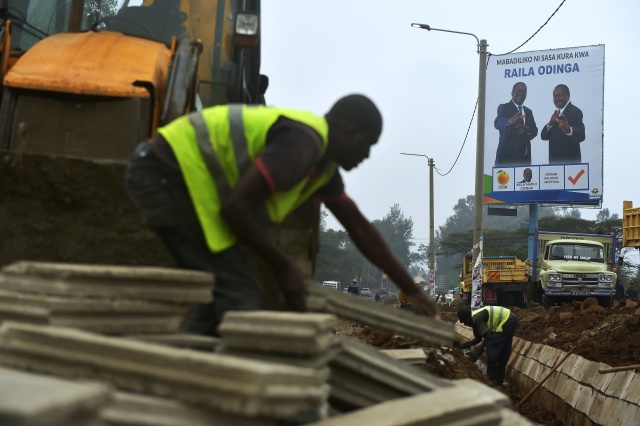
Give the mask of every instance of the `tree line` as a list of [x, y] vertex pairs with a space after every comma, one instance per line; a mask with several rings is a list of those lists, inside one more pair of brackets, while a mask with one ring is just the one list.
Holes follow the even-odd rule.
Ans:
[[[316, 259], [315, 278], [320, 281], [327, 280], [341, 281], [343, 285], [356, 278], [363, 287], [378, 287], [383, 281], [383, 273], [373, 265], [359, 252], [344, 230], [327, 229], [325, 219], [328, 213], [323, 210], [321, 216], [319, 253]], [[436, 277], [444, 277], [445, 289], [452, 289], [458, 285], [462, 257], [470, 251], [473, 241], [474, 195], [459, 199], [445, 223], [436, 230], [434, 245], [436, 249]], [[394, 254], [413, 276], [428, 277], [428, 245], [415, 243], [413, 237], [413, 219], [405, 216], [399, 204], [394, 204], [383, 219], [371, 221], [385, 239]], [[582, 219], [579, 209], [558, 207], [540, 207], [538, 228], [542, 231], [599, 234], [614, 234], [617, 240], [618, 254], [623, 256], [633, 249], [622, 247], [622, 220], [617, 213], [611, 214], [608, 209], [602, 209], [593, 220]], [[528, 209], [519, 207], [517, 217], [489, 216], [484, 205], [483, 218], [484, 222], [483, 245], [484, 254], [488, 256], [513, 255], [523, 260], [527, 258], [528, 236]], [[625, 284], [640, 278], [640, 272], [637, 267], [626, 259], [618, 271], [618, 278]]]

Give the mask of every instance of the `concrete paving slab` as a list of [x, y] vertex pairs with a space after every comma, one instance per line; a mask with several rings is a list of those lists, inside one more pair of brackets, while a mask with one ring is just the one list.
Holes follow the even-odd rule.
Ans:
[[420, 365], [426, 363], [427, 356], [424, 349], [390, 349], [386, 350], [381, 350], [380, 353], [387, 356], [400, 361], [413, 365]]
[[330, 382], [332, 389], [330, 400], [331, 404], [343, 410], [348, 409], [360, 408], [385, 401], [391, 399], [424, 392], [443, 387], [452, 386], [451, 381], [446, 381], [405, 363], [391, 358], [368, 346], [343, 336], [338, 336], [343, 351], [329, 363], [332, 371]]
[[99, 411], [99, 418], [106, 426], [275, 426], [281, 423], [271, 419], [254, 419], [210, 409], [189, 405], [175, 400], [121, 392], [115, 392], [110, 402]]
[[163, 301], [173, 303], [205, 303], [211, 301], [214, 279], [212, 274], [198, 271], [191, 271], [168, 268], [150, 267], [136, 267], [21, 261], [5, 267], [0, 275], [0, 289], [55, 295], [93, 296]]
[[188, 333], [171, 333], [167, 334], [139, 334], [123, 335], [122, 337], [124, 338], [158, 344], [181, 348], [185, 348], [201, 350], [207, 352], [214, 352], [222, 344], [222, 339], [218, 337], [207, 336]]
[[255, 359], [260, 361], [282, 363], [301, 367], [317, 369], [326, 369], [332, 359], [340, 354], [340, 349], [337, 345], [324, 352], [325, 353], [316, 356], [306, 357], [298, 355], [287, 355], [272, 353], [259, 352], [251, 350], [242, 350], [226, 348], [222, 343], [216, 351], [233, 356]]
[[[453, 386], [435, 391], [384, 402], [367, 408], [339, 415], [311, 424], [311, 426], [365, 425], [370, 426], [382, 426], [425, 425], [429, 424], [465, 426], [478, 425], [497, 425], [502, 423], [502, 411], [508, 409], [501, 407], [499, 410], [490, 398], [474, 390], [469, 390], [461, 386]], [[460, 398], [460, 394], [465, 394], [465, 398]], [[517, 422], [512, 424], [530, 424]], [[456, 401], [455, 405], [450, 403]]]
[[[449, 345], [453, 342], [455, 335], [452, 324], [434, 319], [378, 304], [373, 305], [370, 301], [364, 300], [324, 288], [315, 281], [306, 280], [308, 296], [307, 307], [310, 311], [321, 305], [321, 311], [333, 314], [341, 318], [356, 321], [371, 326], [383, 328], [408, 336], [413, 337], [434, 343]], [[324, 302], [318, 303], [316, 298], [325, 298]]]
[[53, 426], [77, 424], [87, 424], [95, 418], [97, 410], [109, 400], [111, 391], [109, 387], [99, 383], [81, 382], [76, 382], [0, 367], [0, 423], [4, 426]]
[[[622, 423], [623, 417], [630, 403], [615, 398], [607, 397], [605, 400], [604, 406], [599, 418], [600, 423], [604, 425], [621, 425]], [[634, 423], [631, 423], [632, 426]]]
[[322, 388], [324, 380], [316, 370], [237, 358], [221, 354], [211, 354], [124, 339], [102, 336], [68, 328], [39, 326], [17, 323], [4, 323], [0, 328], [0, 363], [18, 368], [26, 368], [58, 375], [76, 377], [88, 377], [108, 382], [119, 388], [148, 393], [156, 396], [171, 397], [190, 403], [204, 404], [210, 407], [249, 416], [263, 416], [294, 420], [317, 410], [325, 401], [326, 393]]
[[334, 315], [267, 311], [254, 311], [252, 312], [230, 312], [226, 314], [219, 328], [225, 347], [232, 349], [253, 350], [261, 352], [267, 352], [311, 356], [319, 355], [328, 350], [335, 345], [334, 332], [337, 319]]

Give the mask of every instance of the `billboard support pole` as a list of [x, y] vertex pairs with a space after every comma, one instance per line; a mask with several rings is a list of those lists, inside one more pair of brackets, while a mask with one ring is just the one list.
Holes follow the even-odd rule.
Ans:
[[479, 63], [478, 104], [477, 127], [476, 162], [474, 209], [473, 255], [472, 261], [474, 265], [479, 252], [479, 242], [483, 234], [483, 217], [484, 181], [484, 153], [485, 115], [486, 87], [487, 51], [487, 41], [483, 39], [478, 43]]
[[533, 259], [534, 255], [535, 231], [538, 227], [538, 203], [530, 203], [529, 206], [529, 217], [528, 240], [528, 259]]

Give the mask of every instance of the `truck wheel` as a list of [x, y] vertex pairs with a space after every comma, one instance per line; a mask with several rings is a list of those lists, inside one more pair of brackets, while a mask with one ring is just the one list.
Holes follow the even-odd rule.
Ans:
[[611, 296], [605, 296], [607, 297], [602, 297], [598, 299], [599, 304], [604, 308], [611, 308], [613, 305], [613, 297]]
[[550, 307], [554, 305], [553, 300], [552, 298], [547, 295], [543, 294], [542, 297], [542, 304], [545, 309], [549, 309]]

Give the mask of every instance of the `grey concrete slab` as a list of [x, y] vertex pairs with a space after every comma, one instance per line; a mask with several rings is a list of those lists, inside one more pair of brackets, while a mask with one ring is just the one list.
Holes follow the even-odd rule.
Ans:
[[64, 296], [55, 296], [0, 289], [0, 322], [8, 320], [38, 324], [47, 324], [72, 327], [84, 330], [111, 334], [134, 333], [165, 333], [177, 331], [184, 321], [191, 309], [191, 305], [183, 305], [135, 300], [100, 298], [78, 297], [74, 295]]
[[96, 416], [97, 410], [109, 401], [111, 390], [108, 386], [99, 383], [77, 382], [0, 367], [0, 423], [4, 426], [49, 426], [89, 424]]
[[326, 392], [323, 388], [324, 379], [317, 370], [238, 358], [222, 354], [211, 354], [118, 338], [102, 336], [73, 329], [58, 327], [46, 327], [20, 323], [4, 323], [0, 328], [0, 363], [18, 368], [24, 368], [63, 376], [92, 378], [108, 382], [119, 388], [165, 397], [169, 397], [251, 417], [263, 416], [292, 420], [307, 418], [312, 413], [318, 412], [326, 398]]
[[218, 337], [207, 336], [188, 333], [180, 333], [158, 334], [139, 334], [123, 335], [124, 338], [158, 344], [181, 348], [187, 348], [205, 351], [206, 352], [214, 352], [219, 348], [222, 342], [222, 339]]
[[17, 291], [55, 295], [93, 296], [163, 301], [174, 303], [206, 303], [212, 299], [211, 290], [214, 284], [213, 274], [197, 271], [189, 271], [169, 268], [112, 266], [20, 261], [5, 267], [0, 275], [0, 288]]
[[175, 400], [122, 392], [115, 392], [111, 400], [99, 412], [99, 418], [108, 426], [276, 426], [279, 422], [267, 418], [256, 419], [191, 405]]
[[257, 312], [231, 312], [225, 316], [219, 328], [225, 347], [232, 349], [254, 350], [261, 352], [307, 355], [307, 356], [318, 355], [328, 350], [335, 345], [334, 334], [336, 319], [334, 315], [293, 313], [283, 312], [255, 311]]
[[340, 353], [340, 349], [337, 345], [332, 347], [320, 355], [306, 357], [298, 355], [286, 355], [282, 354], [261, 352], [253, 350], [243, 350], [228, 348], [222, 343], [217, 350], [218, 352], [234, 356], [243, 357], [268, 362], [274, 362], [308, 368], [318, 369], [322, 369], [326, 368], [332, 359]]
[[331, 361], [330, 365], [332, 372], [330, 382], [332, 389], [330, 400], [331, 404], [343, 410], [348, 409], [360, 408], [382, 402], [386, 400], [429, 391], [443, 387], [452, 386], [451, 382], [436, 377], [418, 368], [389, 357], [370, 347], [354, 340], [343, 336], [338, 336], [342, 351]]
[[[311, 426], [365, 425], [369, 426], [438, 425], [466, 426], [477, 425], [496, 425], [508, 423], [502, 423], [506, 408], [495, 404], [491, 398], [474, 389], [467, 389], [461, 386], [452, 386], [434, 391], [396, 399], [377, 404], [370, 407], [339, 415], [311, 424]], [[530, 424], [525, 421], [521, 422], [516, 413], [509, 413], [509, 417], [518, 420], [515, 424]]]
[[341, 318], [355, 321], [372, 326], [388, 329], [404, 335], [413, 337], [434, 343], [449, 344], [455, 339], [454, 329], [452, 324], [397, 309], [379, 304], [373, 304], [369, 301], [324, 288], [318, 283], [312, 280], [307, 280], [306, 284], [308, 293], [307, 300], [307, 309], [334, 314]]
[[405, 363], [416, 365], [424, 364], [427, 359], [427, 355], [423, 349], [390, 349], [388, 350], [381, 350], [380, 353], [400, 361], [407, 362]]

